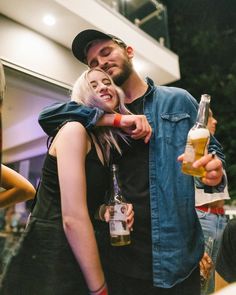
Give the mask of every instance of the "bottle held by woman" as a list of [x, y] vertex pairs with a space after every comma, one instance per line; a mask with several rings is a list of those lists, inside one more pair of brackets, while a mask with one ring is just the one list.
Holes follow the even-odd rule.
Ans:
[[118, 166], [112, 163], [111, 170], [111, 196], [109, 202], [109, 206], [110, 218], [109, 223], [111, 242], [111, 246], [122, 246], [127, 245], [131, 243], [130, 232], [127, 221], [127, 203], [125, 199], [122, 194], [120, 187], [118, 175]]

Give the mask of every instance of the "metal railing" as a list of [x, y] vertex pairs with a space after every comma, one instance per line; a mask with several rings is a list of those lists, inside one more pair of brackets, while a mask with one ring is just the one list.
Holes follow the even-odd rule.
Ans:
[[102, 0], [104, 3], [125, 17], [156, 40], [163, 46], [170, 48], [170, 44], [168, 28], [168, 20], [167, 9], [160, 1], [154, 0], [135, 0], [131, 1], [119, 0]]

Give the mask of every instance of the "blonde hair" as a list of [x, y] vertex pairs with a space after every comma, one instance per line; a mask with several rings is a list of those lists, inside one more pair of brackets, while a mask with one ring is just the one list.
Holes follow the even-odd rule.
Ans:
[[1, 62], [1, 59], [0, 62], [0, 104], [1, 104], [5, 94], [6, 87], [5, 78], [3, 66]]
[[[96, 68], [94, 69], [89, 69], [82, 74], [77, 80], [74, 85], [71, 96], [71, 100], [89, 107], [96, 107], [101, 109], [105, 111], [107, 108], [106, 104], [99, 98], [89, 81], [88, 74], [93, 71], [98, 71], [104, 73], [110, 81], [112, 86], [115, 88], [118, 99], [118, 104], [115, 110], [110, 109], [109, 113], [115, 113], [117, 112], [121, 114], [131, 114], [131, 112], [125, 107], [124, 102], [125, 97], [123, 91], [118, 87], [114, 83], [111, 77], [105, 72], [101, 69]], [[104, 151], [105, 152], [106, 160], [109, 161], [111, 148], [114, 147], [121, 155], [121, 150], [117, 141], [117, 137], [120, 136], [124, 141], [128, 143], [127, 135], [124, 134], [120, 129], [111, 127], [95, 127], [94, 132]]]

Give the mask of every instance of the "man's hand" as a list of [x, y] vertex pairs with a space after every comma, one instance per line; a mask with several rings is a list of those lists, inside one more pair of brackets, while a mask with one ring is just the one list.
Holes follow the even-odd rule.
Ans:
[[[210, 186], [214, 186], [219, 185], [221, 181], [223, 176], [223, 168], [221, 160], [217, 158], [217, 157], [214, 152], [213, 154], [208, 154], [202, 157], [198, 160], [193, 163], [193, 167], [196, 168], [200, 167], [200, 166], [204, 167], [205, 171], [205, 175], [201, 179], [202, 182], [206, 185]], [[183, 161], [183, 157], [184, 155], [183, 154], [177, 158], [179, 161]]]
[[111, 126], [120, 128], [125, 132], [131, 136], [131, 138], [136, 139], [134, 140], [140, 139], [144, 139], [145, 144], [146, 142], [147, 144], [150, 139], [152, 134], [152, 129], [147, 120], [146, 116], [142, 115], [124, 115], [118, 114], [120, 115], [118, 118], [118, 122], [114, 125], [115, 116], [117, 116], [117, 114], [107, 114], [109, 113], [105, 114], [97, 121], [96, 126]]
[[144, 115], [122, 115], [122, 117], [120, 123], [120, 128], [124, 130], [124, 132], [128, 133], [134, 139], [139, 139], [144, 138], [144, 142], [146, 143], [149, 142], [150, 139], [152, 134], [152, 129], [150, 125], [147, 120], [146, 116]]
[[207, 154], [195, 162], [194, 161], [193, 167], [197, 168], [198, 167], [202, 166], [204, 167], [206, 172], [204, 176], [201, 180], [203, 183], [209, 186], [214, 186], [218, 185], [221, 181], [223, 176], [223, 168], [221, 160], [216, 157], [215, 154]]

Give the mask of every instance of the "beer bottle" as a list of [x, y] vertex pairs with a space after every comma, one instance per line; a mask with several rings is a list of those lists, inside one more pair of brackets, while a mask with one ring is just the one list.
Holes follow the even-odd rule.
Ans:
[[126, 201], [122, 195], [119, 182], [118, 173], [118, 166], [112, 163], [111, 168], [111, 194], [109, 202], [109, 206], [110, 218], [109, 224], [111, 243], [112, 246], [121, 246], [130, 244], [131, 240], [130, 237], [130, 233], [127, 222], [127, 218], [126, 214], [127, 210], [127, 205]]
[[211, 97], [206, 94], [202, 94], [197, 115], [196, 123], [194, 125], [190, 130], [188, 134], [182, 166], [182, 171], [183, 173], [199, 177], [203, 177], [205, 172], [204, 167], [195, 168], [192, 166], [193, 162], [201, 158], [206, 152], [209, 141], [210, 135], [209, 131], [206, 126], [208, 121], [209, 106]]

